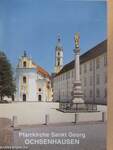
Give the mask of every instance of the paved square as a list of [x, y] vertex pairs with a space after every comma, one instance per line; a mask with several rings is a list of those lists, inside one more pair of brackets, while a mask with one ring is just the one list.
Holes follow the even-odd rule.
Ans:
[[[76, 126], [71, 123], [57, 124], [45, 126], [46, 125], [42, 125], [27, 127], [22, 127], [20, 131], [14, 131], [14, 145], [17, 146], [27, 146], [29, 150], [106, 150], [106, 123], [101, 123], [84, 123], [76, 125]], [[34, 133], [35, 135], [41, 133], [46, 133], [50, 134], [54, 132], [54, 133], [58, 134], [58, 133], [60, 134], [58, 138], [57, 136], [56, 139], [64, 139], [68, 138], [71, 139], [75, 139], [74, 135], [76, 134], [77, 136], [77, 133], [79, 137], [76, 139], [79, 139], [80, 143], [81, 144], [53, 144], [55, 145], [51, 144], [35, 144], [25, 145], [25, 139], [27, 138], [20, 136], [19, 138], [19, 134], [20, 132], [23, 133]], [[39, 137], [37, 138], [33, 138], [29, 137], [26, 139], [39, 139]], [[64, 134], [64, 138], [62, 135], [65, 133], [67, 136], [68, 134], [68, 137], [67, 138]], [[46, 138], [44, 137], [40, 138], [43, 140]], [[70, 133], [72, 137], [69, 137], [69, 135]], [[80, 136], [81, 133], [84, 136]], [[71, 132], [72, 133], [74, 134], [72, 136]], [[47, 138], [50, 139], [50, 138], [51, 137]], [[55, 134], [54, 136], [56, 136]]]

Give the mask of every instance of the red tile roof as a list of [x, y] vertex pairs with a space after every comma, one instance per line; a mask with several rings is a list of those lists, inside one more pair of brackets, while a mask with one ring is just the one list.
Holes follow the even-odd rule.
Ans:
[[43, 76], [48, 78], [51, 79], [51, 76], [49, 74], [45, 69], [34, 63], [33, 63], [36, 67], [37, 73], [39, 73], [43, 75]]
[[44, 69], [38, 65], [37, 66], [37, 74], [39, 72], [41, 74], [46, 77], [50, 78], [50, 76], [48, 72]]

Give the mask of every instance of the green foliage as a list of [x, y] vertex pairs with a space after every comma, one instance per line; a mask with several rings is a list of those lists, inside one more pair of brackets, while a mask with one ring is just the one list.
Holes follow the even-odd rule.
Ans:
[[15, 90], [16, 90], [14, 82], [12, 69], [11, 65], [6, 56], [5, 53], [0, 51], [0, 96], [2, 101], [3, 99], [3, 97], [6, 96], [10, 97], [14, 95]]

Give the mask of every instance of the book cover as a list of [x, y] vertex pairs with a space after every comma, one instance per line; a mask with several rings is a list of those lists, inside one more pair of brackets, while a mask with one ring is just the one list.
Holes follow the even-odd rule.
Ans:
[[106, 144], [107, 102], [107, 20], [107, 1], [88, 1], [66, 0], [46, 0], [48, 1], [40, 0], [0, 0], [0, 149], [11, 149], [48, 150], [52, 149], [65, 150], [73, 150], [77, 149], [82, 150], [106, 150]]

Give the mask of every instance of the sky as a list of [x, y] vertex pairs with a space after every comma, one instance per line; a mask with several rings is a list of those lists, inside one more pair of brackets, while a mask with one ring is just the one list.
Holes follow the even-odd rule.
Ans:
[[105, 1], [81, 0], [22, 0], [0, 0], [0, 50], [5, 52], [13, 67], [15, 68], [19, 58], [23, 55], [25, 49], [28, 55], [28, 56], [32, 57], [33, 61], [47, 70], [49, 73], [54, 72], [55, 56], [55, 48], [57, 41], [57, 36], [60, 32], [61, 40], [64, 52], [64, 64], [70, 62], [74, 57], [73, 51], [74, 47], [74, 34], [79, 31], [80, 37], [80, 44], [81, 54], [93, 47], [107, 38], [107, 34], [106, 27], [107, 26], [106, 19], [107, 15], [106, 12], [107, 10]]

